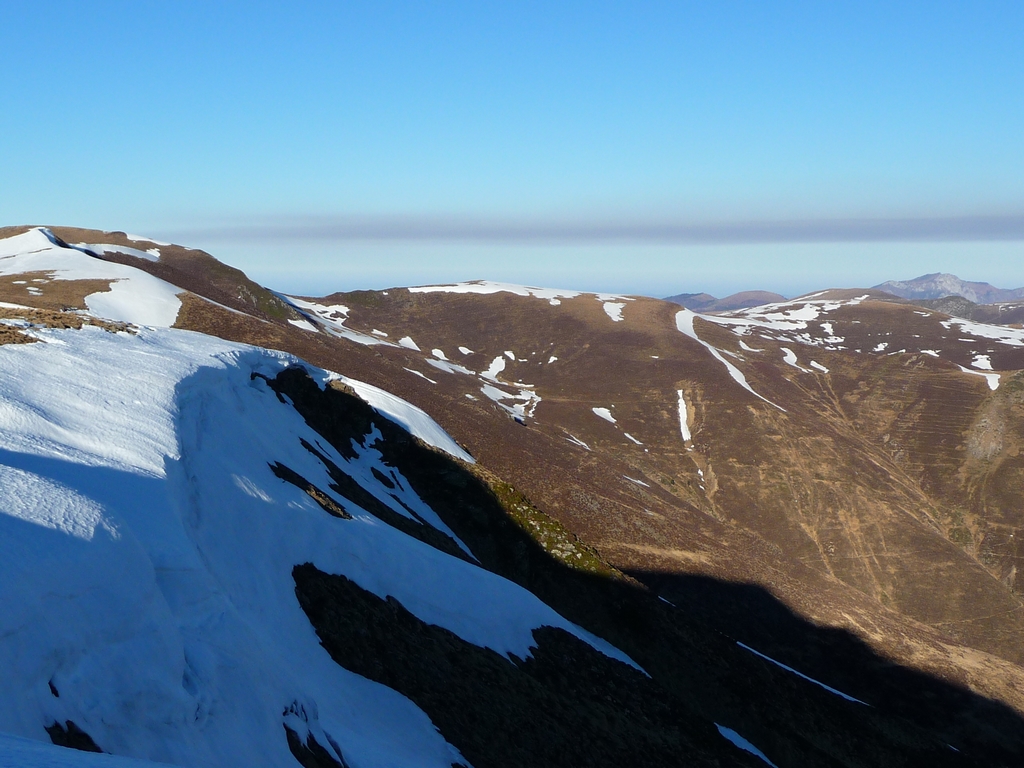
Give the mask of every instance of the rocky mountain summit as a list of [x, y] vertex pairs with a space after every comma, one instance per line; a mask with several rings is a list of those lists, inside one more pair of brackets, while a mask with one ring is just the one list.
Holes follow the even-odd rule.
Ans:
[[934, 273], [903, 281], [887, 281], [874, 287], [874, 289], [883, 291], [905, 299], [940, 299], [952, 296], [958, 296], [976, 304], [993, 304], [1024, 299], [1024, 288], [1010, 289], [997, 288], [986, 282], [964, 281], [954, 275], [943, 273]]
[[1019, 540], [1024, 533], [1024, 330], [950, 316], [873, 290], [831, 291], [713, 314], [650, 298], [480, 282], [298, 297], [274, 293], [205, 253], [120, 232], [18, 226], [0, 231], [0, 324], [0, 762], [30, 765], [562, 766], [567, 765], [1014, 766], [1024, 757], [1024, 662]]

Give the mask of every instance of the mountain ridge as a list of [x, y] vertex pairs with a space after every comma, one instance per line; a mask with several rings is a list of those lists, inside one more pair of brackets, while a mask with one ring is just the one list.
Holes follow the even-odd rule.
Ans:
[[[286, 493], [314, 518], [348, 526], [361, 515], [441, 556], [456, 538], [484, 565], [637, 661], [662, 690], [641, 708], [656, 723], [680, 705], [688, 714], [663, 732], [688, 743], [688, 759], [765, 764], [724, 735], [741, 734], [778, 765], [1009, 764], [1024, 751], [1024, 678], [1018, 651], [1014, 494], [1024, 339], [1014, 330], [974, 324], [879, 299], [871, 291], [837, 291], [723, 315], [701, 316], [659, 300], [481, 282], [279, 299], [288, 308], [276, 317], [213, 278], [170, 288], [178, 308], [163, 315], [164, 331], [137, 330], [133, 289], [159, 290], [130, 269], [155, 274], [167, 246], [127, 237], [115, 246], [159, 257], [92, 249], [100, 258], [40, 241], [45, 252], [0, 260], [0, 301], [49, 309], [6, 309], [8, 327], [30, 341], [33, 356], [52, 359], [99, 333], [111, 349], [192, 338], [286, 350], [291, 364], [234, 373], [241, 397], [203, 373], [203, 397], [181, 400], [182, 455], [200, 484], [225, 483], [235, 504], [268, 504], [259, 495]], [[476, 750], [473, 764], [515, 764], [462, 738], [455, 718], [484, 705], [464, 672], [450, 674], [463, 705], [448, 709], [413, 652], [388, 653], [413, 638], [432, 669], [445, 669], [445, 648], [467, 664], [475, 654], [409, 596], [412, 583], [365, 593], [366, 583], [294, 561], [288, 605], [342, 668], [399, 692], [441, 726], [444, 740]], [[554, 709], [536, 727], [551, 728], [560, 702], [613, 696], [614, 708], [592, 712], [620, 724], [642, 680], [551, 665], [561, 653], [591, 663], [557, 640], [542, 640], [534, 662], [515, 653], [517, 697], [543, 679], [569, 679], [535, 699]], [[316, 695], [288, 706], [273, 753], [301, 762], [304, 748], [350, 755], [364, 748]], [[226, 457], [270, 445], [245, 472], [201, 450], [202, 418], [224, 420], [238, 408], [231, 399], [252, 404]], [[477, 463], [462, 465], [401, 435], [426, 417]], [[109, 750], [115, 741], [81, 710], [61, 678], [52, 678], [67, 719]], [[305, 442], [256, 430], [286, 416]], [[110, 244], [111, 234], [78, 230], [76, 244]], [[0, 345], [0, 364], [16, 365], [18, 350]], [[114, 396], [108, 408], [128, 408], [140, 397]], [[82, 391], [107, 383], [78, 371]], [[44, 722], [18, 728], [45, 740]], [[101, 314], [127, 327], [95, 328]], [[630, 727], [603, 731], [628, 743]], [[380, 410], [402, 406], [390, 427]], [[349, 468], [352, 460], [371, 462], [374, 472]], [[56, 698], [39, 678], [40, 702]], [[58, 330], [66, 316], [85, 330]], [[117, 387], [125, 374], [101, 366]], [[206, 507], [202, 517], [236, 524]], [[369, 635], [351, 635], [351, 626], [373, 626]], [[570, 752], [540, 760], [565, 765]], [[163, 472], [159, 450], [146, 465]], [[602, 675], [618, 689], [593, 688]]]
[[930, 273], [910, 280], [900, 281], [887, 281], [873, 287], [878, 290], [882, 290], [905, 299], [939, 299], [951, 296], [960, 296], [976, 304], [993, 304], [1013, 301], [1024, 298], [1024, 288], [1008, 289], [997, 288], [986, 282], [965, 281], [952, 274], [944, 273]]

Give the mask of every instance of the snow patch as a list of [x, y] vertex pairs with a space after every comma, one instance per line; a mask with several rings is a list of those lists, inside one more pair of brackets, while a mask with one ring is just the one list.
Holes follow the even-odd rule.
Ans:
[[750, 742], [735, 731], [716, 723], [715, 725], [721, 735], [732, 744], [742, 750], [754, 755], [773, 768], [779, 768], [773, 762], [769, 760], [765, 754]]
[[796, 670], [760, 652], [741, 642], [737, 641], [737, 645], [746, 650], [793, 674], [826, 690], [848, 701], [869, 706], [864, 702], [827, 685]]
[[435, 380], [431, 379], [421, 372], [411, 368], [405, 367], [404, 370], [415, 375], [424, 379], [430, 383], [436, 385], [437, 383]]
[[615, 322], [621, 322], [624, 320], [622, 312], [626, 303], [616, 302], [603, 302], [603, 308], [606, 314]]
[[420, 349], [413, 339], [409, 336], [406, 336], [399, 339], [398, 344], [399, 346], [416, 351], [421, 351]]
[[951, 331], [954, 325], [959, 327], [959, 331], [980, 338], [990, 339], [1009, 346], [1024, 346], [1024, 329], [1011, 328], [1006, 326], [997, 326], [985, 324], [959, 318], [950, 318], [949, 320], [941, 322], [942, 326]]
[[[537, 406], [541, 400], [540, 396], [528, 389], [519, 389], [517, 393], [510, 393], [490, 384], [485, 384], [480, 391], [486, 396], [515, 418], [522, 419], [533, 416]], [[512, 405], [505, 404], [504, 400], [512, 400]]]
[[692, 440], [691, 434], [688, 423], [688, 411], [683, 390], [677, 390], [678, 402], [678, 411], [681, 434], [684, 442], [688, 442]]
[[151, 238], [130, 234], [125, 233], [125, 237], [134, 242], [147, 242], [159, 246], [168, 247], [172, 246], [172, 243], [159, 241]]
[[290, 324], [303, 330], [316, 333], [318, 330], [315, 325], [304, 319], [295, 320], [290, 318], [288, 321]]
[[282, 294], [275, 294], [281, 299], [287, 303], [309, 321], [318, 326], [330, 335], [342, 338], [366, 346], [380, 345], [395, 346], [379, 337], [387, 337], [385, 333], [374, 330], [372, 335], [349, 329], [343, 324], [347, 321], [350, 310], [347, 306], [342, 304], [326, 305]]
[[783, 359], [785, 363], [805, 373], [809, 371], [798, 364], [798, 359], [795, 353], [790, 349], [786, 347], [780, 347], [780, 349], [784, 355]]
[[985, 378], [990, 389], [993, 391], [997, 390], [999, 386], [1001, 377], [999, 373], [988, 373], [967, 368], [959, 364], [959, 369], [966, 373], [977, 375]]
[[591, 449], [588, 444], [587, 444], [570, 433], [566, 432], [567, 437], [565, 439], [572, 443], [589, 451], [591, 451]]
[[451, 362], [446, 359], [425, 358], [425, 362], [430, 365], [440, 370], [450, 373], [458, 373], [468, 375], [475, 375], [475, 372], [459, 364]]
[[615, 419], [608, 408], [600, 407], [595, 407], [591, 409], [594, 414], [603, 419], [613, 424], [617, 423]]
[[488, 368], [480, 376], [484, 378], [494, 380], [496, 381], [498, 374], [504, 370], [506, 365], [504, 357], [500, 356], [494, 358]]

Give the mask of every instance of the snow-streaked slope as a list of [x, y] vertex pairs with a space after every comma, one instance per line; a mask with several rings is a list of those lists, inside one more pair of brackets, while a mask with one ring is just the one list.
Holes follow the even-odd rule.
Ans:
[[[277, 478], [268, 465], [279, 461], [327, 493], [331, 483], [325, 466], [299, 442], [306, 440], [399, 514], [401, 505], [372, 484], [379, 432], [370, 431], [350, 464], [324, 441], [254, 373], [273, 377], [295, 358], [184, 331], [143, 329], [137, 336], [87, 329], [42, 332], [44, 343], [0, 346], [0, 663], [6, 683], [0, 693], [0, 732], [46, 741], [45, 726], [71, 719], [109, 753], [190, 766], [295, 765], [284, 736], [285, 710], [305, 711], [307, 722], [288, 714], [291, 728], [312, 733], [321, 745], [337, 743], [350, 767], [447, 765], [462, 759], [418, 708], [397, 692], [348, 672], [330, 660], [296, 599], [292, 568], [307, 561], [326, 573], [338, 573], [379, 596], [392, 595], [421, 620], [449, 629], [469, 642], [522, 657], [529, 655], [534, 627], [559, 626], [628, 664], [622, 653], [569, 623], [527, 591], [471, 563], [451, 557], [355, 508], [351, 521], [330, 516], [298, 488]], [[405, 481], [405, 503], [426, 512]]]
[[506, 292], [521, 296], [532, 296], [537, 298], [546, 299], [552, 304], [557, 305], [561, 299], [570, 299], [582, 295], [580, 291], [534, 287], [493, 281], [485, 281], [481, 280], [445, 285], [419, 286], [409, 288], [409, 293], [433, 293], [437, 292], [463, 294], [492, 294], [502, 292]]
[[29, 272], [48, 272], [57, 280], [110, 280], [110, 291], [92, 293], [84, 299], [91, 314], [107, 319], [160, 327], [170, 327], [175, 321], [182, 303], [176, 295], [183, 290], [136, 268], [102, 260], [75, 248], [60, 246], [46, 228], [35, 228], [25, 233], [0, 241], [0, 275], [11, 275]]
[[282, 294], [276, 294], [284, 301], [289, 304], [306, 318], [311, 330], [316, 330], [317, 326], [324, 329], [328, 333], [366, 346], [381, 345], [390, 346], [394, 345], [380, 337], [355, 331], [344, 325], [349, 313], [349, 307], [340, 304], [327, 305]]
[[552, 305], [559, 305], [562, 299], [570, 299], [585, 295], [591, 295], [604, 304], [604, 311], [614, 320], [621, 321], [622, 305], [613, 302], [633, 301], [632, 298], [614, 294], [602, 293], [589, 294], [582, 291], [536, 287], [493, 281], [480, 280], [444, 285], [418, 286], [408, 288], [410, 293], [436, 293], [475, 294], [486, 295], [505, 292], [521, 296], [532, 296], [536, 298], [545, 299]]
[[696, 341], [707, 349], [714, 358], [724, 365], [732, 378], [742, 387], [752, 394], [783, 412], [785, 409], [757, 393], [750, 385], [741, 371], [724, 357], [719, 350], [699, 337], [694, 327], [694, 318], [698, 316], [690, 310], [684, 309], [676, 313], [676, 324], [679, 331]]

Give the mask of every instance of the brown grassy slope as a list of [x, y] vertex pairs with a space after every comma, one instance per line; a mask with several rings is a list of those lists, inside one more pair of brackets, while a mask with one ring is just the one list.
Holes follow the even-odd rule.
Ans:
[[137, 250], [144, 250], [148, 247], [156, 247], [160, 253], [159, 259], [154, 262], [128, 254], [106, 253], [104, 259], [140, 268], [177, 286], [232, 308], [266, 319], [287, 319], [296, 317], [292, 310], [274, 294], [251, 280], [240, 270], [222, 263], [206, 252], [177, 245], [155, 245], [151, 242], [130, 240], [124, 232], [116, 231], [107, 232], [88, 229], [56, 226], [50, 228], [53, 233], [68, 243], [118, 245]]
[[[968, 432], [992, 399], [982, 379], [959, 373], [952, 364], [917, 355], [887, 357], [812, 349], [807, 355], [831, 368], [828, 376], [801, 373], [781, 363], [780, 343], [749, 337], [762, 353], [746, 353], [728, 330], [697, 323], [702, 336], [732, 353], [757, 391], [786, 408], [785, 414], [742, 390], [704, 348], [675, 330], [673, 305], [646, 299], [628, 303], [625, 323], [613, 323], [591, 295], [563, 301], [559, 306], [528, 297], [413, 294], [400, 289], [329, 297], [352, 306], [351, 327], [414, 337], [424, 353], [392, 347], [367, 347], [295, 328], [264, 313], [238, 314], [185, 294], [178, 326], [285, 350], [397, 393], [426, 409], [485, 465], [517, 487], [621, 568], [643, 574], [698, 575], [762, 585], [804, 617], [854, 629], [884, 653], [993, 693], [1024, 710], [1020, 669], [983, 652], [962, 650], [958, 643], [1018, 662], [1019, 602], [1011, 590], [1017, 551], [987, 550], [976, 542], [1018, 537], [1019, 473], [1008, 437], [1006, 459], [979, 465], [967, 448], [993, 441], [968, 440]], [[506, 350], [515, 351], [501, 379], [534, 384], [542, 400], [527, 428], [516, 424], [481, 392], [478, 378], [438, 371], [424, 361], [434, 347], [478, 372]], [[924, 330], [956, 355], [957, 336], [907, 308], [866, 304], [848, 310], [848, 337], [867, 349], [880, 333]], [[679, 432], [676, 390], [685, 391], [694, 441], [684, 446]], [[217, 301], [217, 270], [207, 279], [202, 260], [195, 262], [194, 290]], [[619, 423], [612, 425], [592, 414], [592, 407], [612, 408]], [[992, 362], [1003, 368], [1015, 364], [1013, 350]], [[81, 238], [110, 242], [114, 233]], [[135, 264], [156, 274], [160, 263]], [[436, 385], [408, 372], [406, 368], [423, 372]], [[590, 451], [570, 442], [569, 435], [588, 444]]]
[[[756, 400], [730, 380], [723, 367], [674, 329], [670, 307], [639, 300], [626, 307], [627, 323], [612, 324], [593, 298], [581, 297], [553, 307], [542, 301], [503, 294], [492, 296], [415, 295], [396, 290], [384, 296], [333, 296], [324, 301], [351, 304], [353, 326], [386, 330], [394, 337], [410, 334], [424, 350], [435, 346], [478, 370], [506, 348], [517, 353], [504, 378], [534, 383], [544, 398], [528, 430], [517, 440], [462, 437], [486, 463], [512, 479], [603, 551], [616, 551], [620, 568], [646, 568], [653, 564], [652, 553], [679, 550], [680, 567], [723, 558], [696, 544], [719, 519], [733, 522], [762, 538], [791, 565], [823, 571], [899, 612], [1016, 661], [1020, 652], [1011, 635], [1019, 629], [1019, 600], [959, 539], [950, 521], [951, 499], [938, 493], [911, 464], [948, 478], [962, 462], [961, 431], [989, 395], [983, 380], [959, 373], [950, 363], [920, 355], [876, 356], [814, 349], [813, 357], [831, 368], [828, 377], [801, 373], [780, 364], [779, 344], [758, 341], [768, 351], [763, 361], [748, 353], [747, 375], [758, 391], [786, 407], [786, 415]], [[955, 337], [905, 306], [879, 304], [850, 308], [848, 321], [865, 327], [860, 347], [875, 341], [868, 328], [923, 330]], [[693, 409], [695, 451], [686, 451], [679, 436], [674, 392], [684, 388]], [[729, 331], [699, 324], [700, 332], [726, 350], [742, 353]], [[916, 425], [917, 443], [909, 450], [887, 430], [894, 424]], [[591, 415], [590, 408], [614, 406], [620, 429]], [[558, 441], [566, 431], [588, 443], [593, 453]], [[621, 479], [628, 472], [652, 486], [647, 490]], [[976, 626], [996, 615], [1005, 630]], [[645, 443], [644, 448], [631, 444], [621, 433], [628, 432]], [[453, 351], [460, 344], [477, 354], [464, 358]], [[453, 384], [435, 372], [438, 387]], [[968, 351], [949, 350], [968, 362]], [[1000, 507], [1013, 515], [1013, 499]], [[707, 478], [701, 491], [697, 469]], [[910, 419], [916, 401], [921, 415]]]

